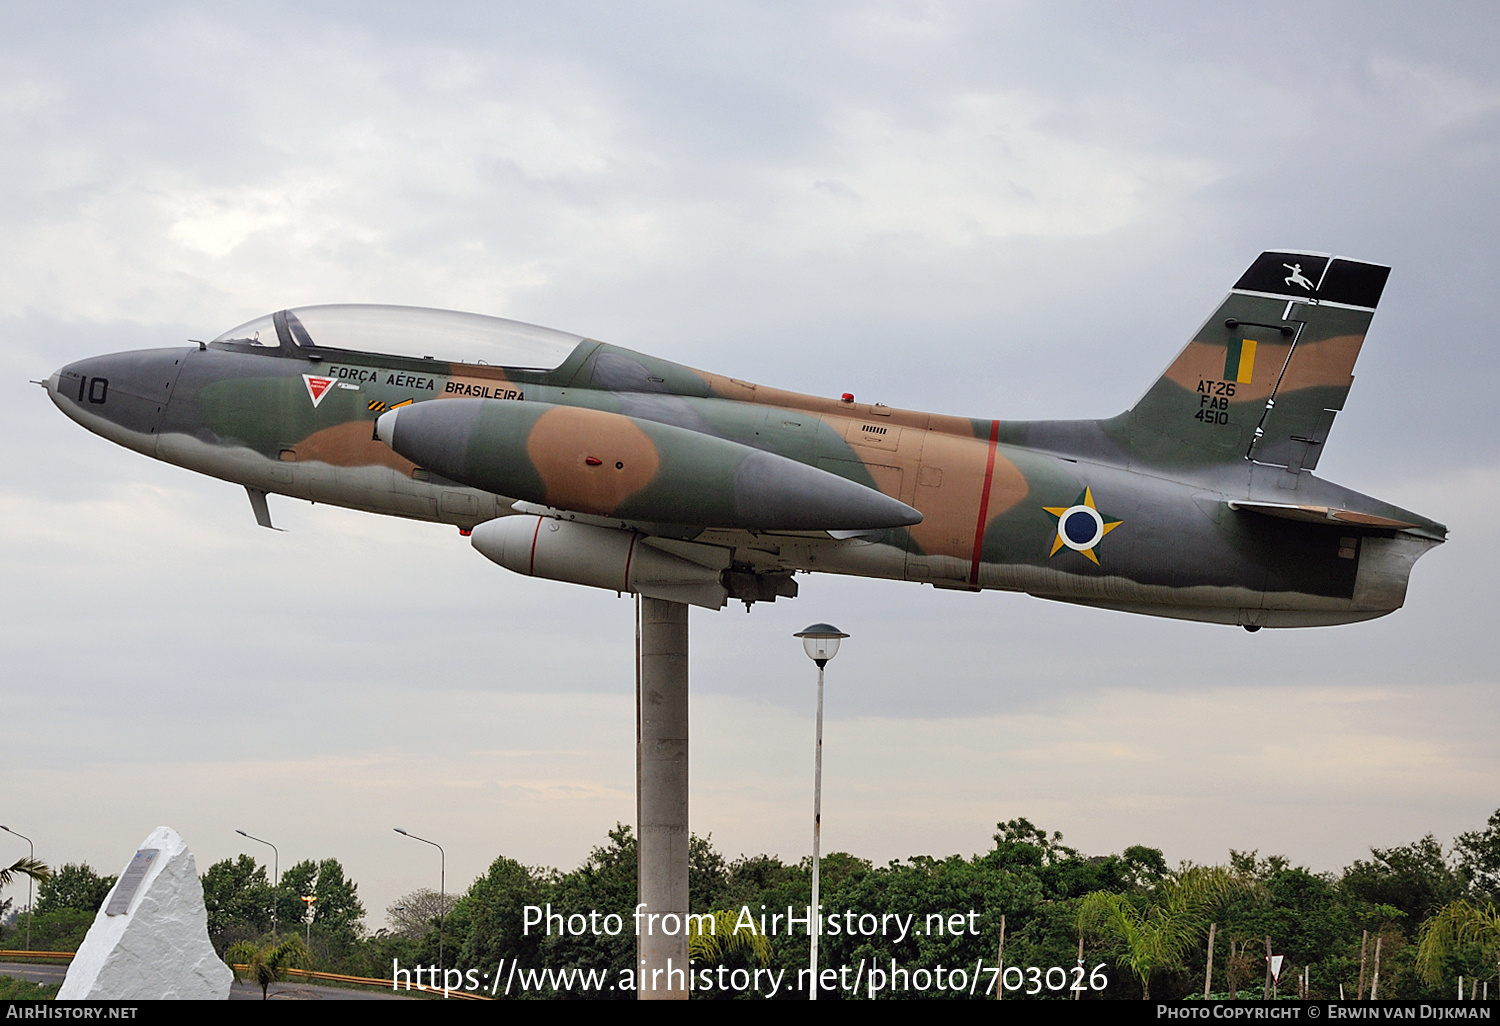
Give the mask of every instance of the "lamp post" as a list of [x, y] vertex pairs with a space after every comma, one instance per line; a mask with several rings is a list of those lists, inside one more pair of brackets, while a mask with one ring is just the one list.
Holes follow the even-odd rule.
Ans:
[[[34, 917], [34, 910], [32, 906], [32, 895], [33, 879], [28, 873], [27, 929], [25, 950], [30, 950], [30, 944], [31, 922]], [[0, 830], [10, 833], [27, 841], [29, 848], [29, 861], [34, 861], [34, 845], [31, 839], [13, 830], [6, 826], [0, 825]]]
[[805, 652], [818, 666], [818, 677], [815, 753], [815, 771], [812, 870], [812, 888], [809, 930], [811, 937], [809, 1000], [816, 1001], [818, 992], [818, 938], [820, 931], [819, 909], [821, 786], [824, 679], [824, 667], [837, 653], [841, 639], [850, 636], [827, 623], [816, 623], [793, 635], [802, 639]]
[[400, 828], [392, 828], [399, 834], [437, 847], [440, 853], [440, 910], [439, 933], [439, 966], [443, 966], [443, 952], [444, 926], [446, 914], [445, 883], [445, 853], [442, 846], [433, 841], [412, 834]]
[[277, 930], [277, 899], [276, 890], [279, 884], [279, 851], [274, 844], [266, 840], [250, 835], [246, 831], [237, 829], [236, 833], [249, 839], [266, 844], [273, 848], [273, 875], [272, 916], [272, 933], [274, 937]]

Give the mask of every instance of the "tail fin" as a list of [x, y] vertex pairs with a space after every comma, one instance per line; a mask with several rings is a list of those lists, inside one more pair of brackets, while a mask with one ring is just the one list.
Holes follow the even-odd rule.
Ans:
[[1390, 270], [1385, 266], [1325, 255], [1290, 251], [1264, 252], [1236, 283], [1228, 296], [1141, 400], [1111, 425], [1125, 430], [1134, 459], [1164, 466], [1201, 465], [1244, 459], [1285, 467], [1292, 473], [1315, 467], [1335, 415], [1342, 409], [1353, 380], [1352, 371]]

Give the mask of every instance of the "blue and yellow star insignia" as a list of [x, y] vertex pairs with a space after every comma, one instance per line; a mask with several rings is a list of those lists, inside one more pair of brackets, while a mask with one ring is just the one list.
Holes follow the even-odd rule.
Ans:
[[1099, 561], [1094, 552], [1095, 545], [1123, 521], [1099, 514], [1090, 490], [1087, 486], [1071, 507], [1044, 507], [1045, 511], [1058, 518], [1056, 533], [1049, 558], [1065, 546], [1082, 554], [1097, 565]]

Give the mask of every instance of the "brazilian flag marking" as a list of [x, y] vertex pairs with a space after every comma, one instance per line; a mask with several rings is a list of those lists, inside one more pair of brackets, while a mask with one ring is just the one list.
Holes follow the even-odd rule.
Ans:
[[1223, 380], [1249, 384], [1252, 378], [1257, 344], [1255, 340], [1247, 339], [1237, 339], [1230, 342], [1227, 349]]

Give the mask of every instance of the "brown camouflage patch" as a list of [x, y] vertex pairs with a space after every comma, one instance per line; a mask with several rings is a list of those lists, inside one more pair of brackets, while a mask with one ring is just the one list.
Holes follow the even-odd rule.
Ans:
[[1364, 335], [1342, 335], [1314, 342], [1300, 341], [1280, 384], [1282, 391], [1322, 386], [1351, 387], [1353, 379], [1352, 370], [1360, 352], [1364, 339]]
[[[926, 439], [913, 506], [923, 514], [925, 520], [907, 530], [925, 554], [954, 556], [967, 560], [971, 557], [983, 497], [981, 493], [989, 456], [989, 441], [932, 433]], [[1022, 503], [1029, 492], [1029, 486], [1023, 474], [1001, 451], [996, 451], [986, 512], [986, 521]]]
[[622, 415], [574, 407], [554, 407], [537, 419], [527, 439], [526, 450], [546, 489], [546, 502], [553, 507], [609, 516], [625, 499], [644, 488], [656, 476], [660, 458], [653, 442], [640, 427]]
[[373, 437], [371, 423], [366, 420], [351, 420], [313, 433], [289, 449], [283, 449], [280, 459], [301, 462], [316, 461], [339, 467], [386, 466], [396, 470], [404, 476], [410, 474], [415, 465]]

